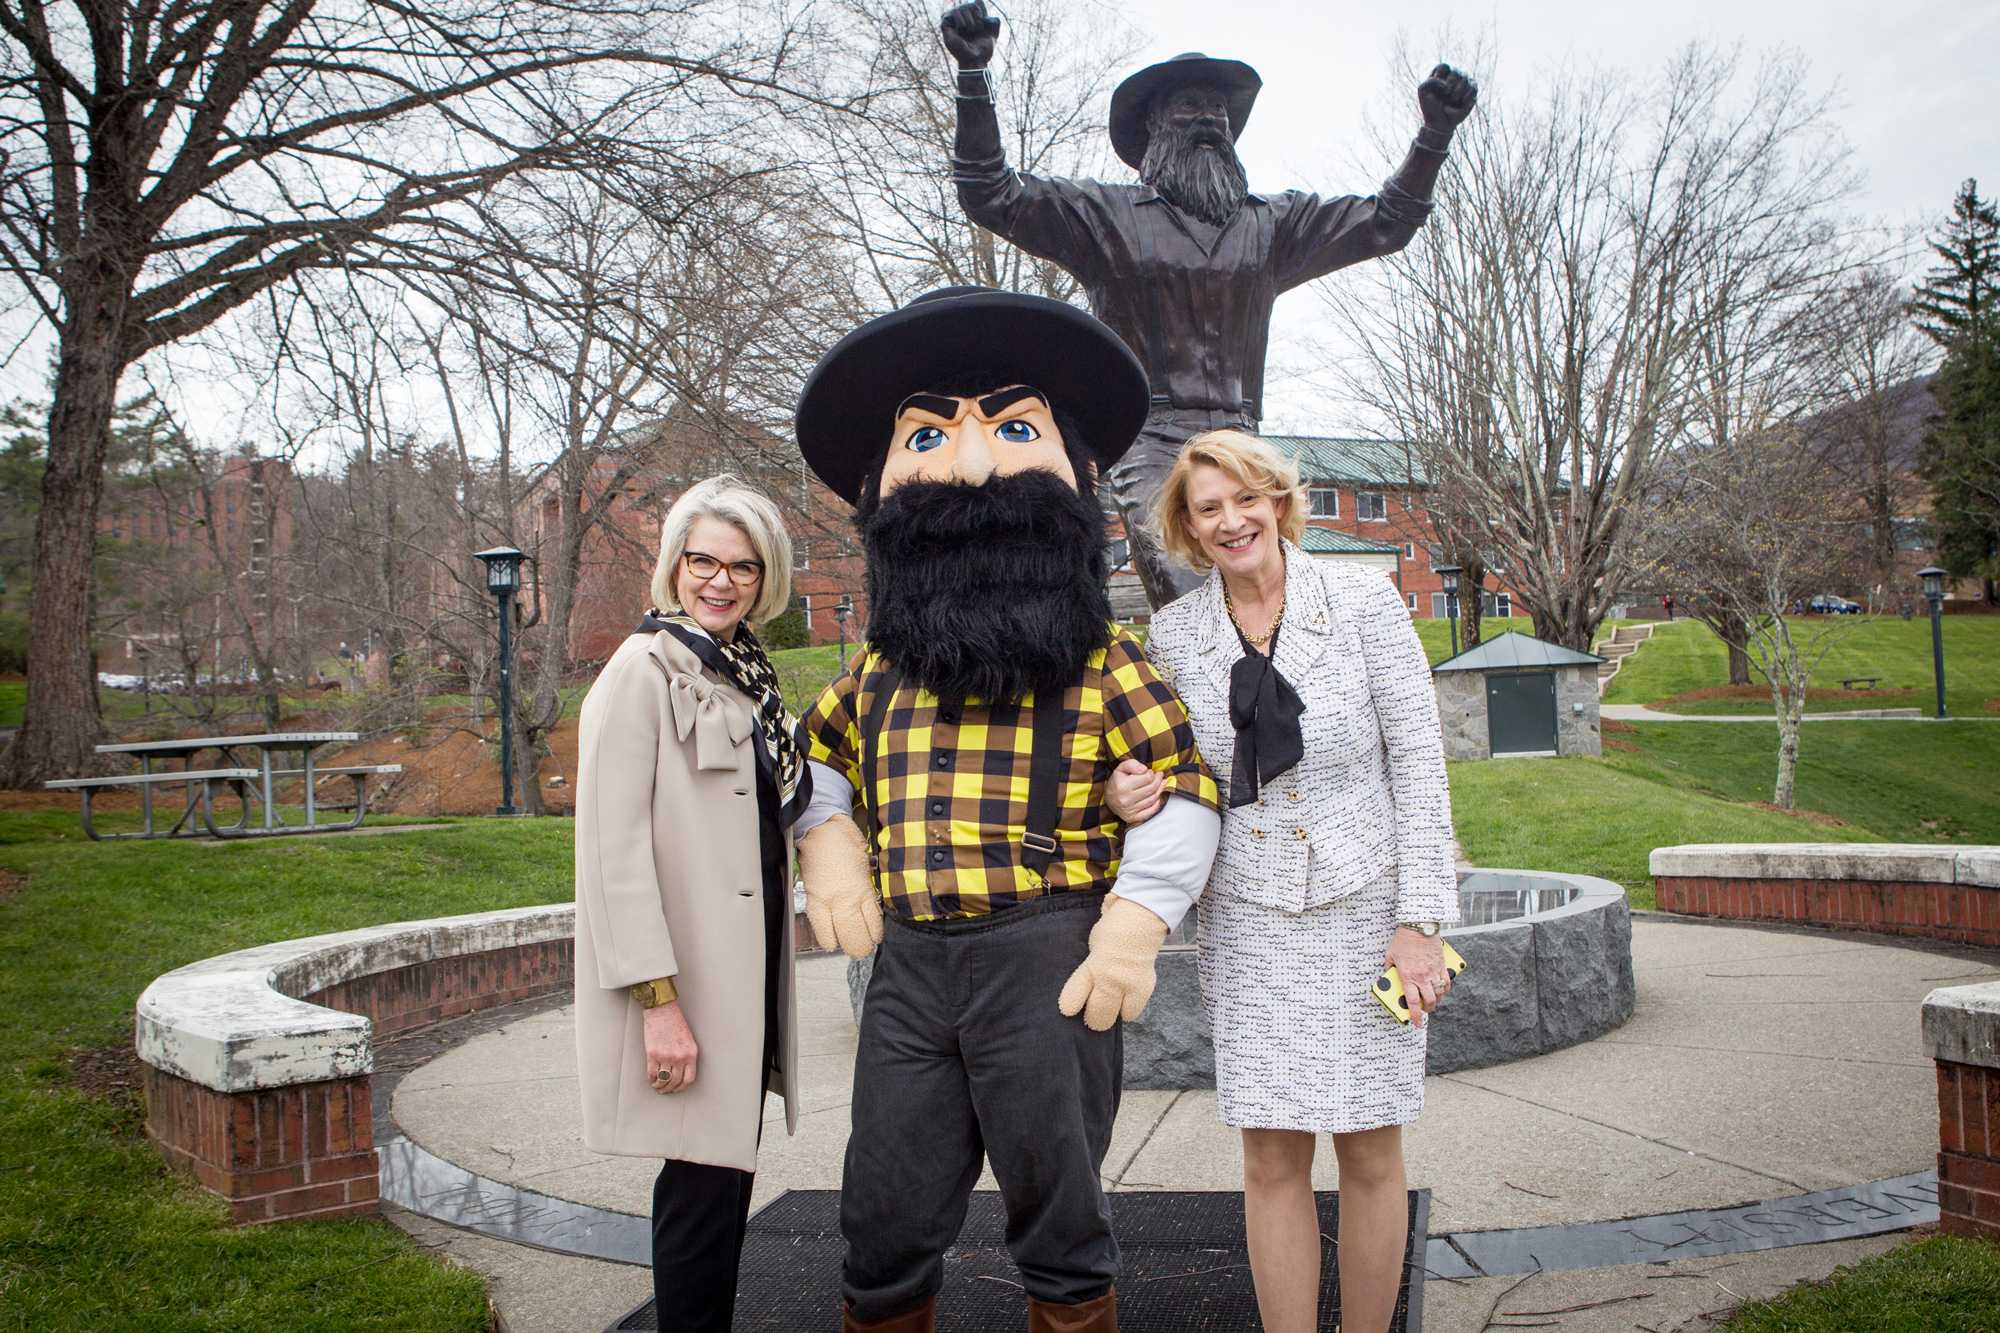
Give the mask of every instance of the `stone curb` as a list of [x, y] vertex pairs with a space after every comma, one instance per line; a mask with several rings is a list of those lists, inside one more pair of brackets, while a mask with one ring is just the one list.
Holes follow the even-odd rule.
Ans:
[[2000, 848], [1958, 849], [1934, 844], [1784, 843], [1776, 844], [1688, 844], [1654, 849], [1649, 856], [1649, 872], [1655, 878], [1771, 880], [1778, 879], [1910, 883], [1967, 884], [2000, 888]]
[[368, 1018], [323, 1007], [296, 997], [322, 992], [344, 981], [443, 959], [571, 938], [574, 928], [573, 903], [400, 923], [274, 943], [206, 959], [160, 976], [139, 996], [135, 1047], [143, 1063], [204, 1088], [231, 1093], [357, 1077], [373, 1072], [372, 1025]]

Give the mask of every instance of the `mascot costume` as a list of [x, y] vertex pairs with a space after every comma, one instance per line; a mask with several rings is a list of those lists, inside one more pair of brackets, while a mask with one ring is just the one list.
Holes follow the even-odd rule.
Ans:
[[[1105, 531], [1093, 481], [1128, 449], [1147, 416], [1148, 380], [1129, 348], [1090, 314], [1045, 298], [961, 286], [931, 293], [848, 334], [815, 367], [798, 405], [797, 440], [814, 473], [851, 504], [866, 551], [869, 628], [864, 646], [806, 716], [814, 796], [798, 827], [808, 915], [821, 944], [874, 960], [861, 1025], [842, 1191], [844, 1330], [932, 1330], [945, 1250], [956, 1240], [984, 1156], [997, 1178], [1033, 1333], [1115, 1330], [1119, 1255], [1099, 1177], [1121, 1091], [1121, 1021], [1136, 1018], [1153, 992], [1155, 954], [1205, 885], [1219, 832], [1218, 797], [1181, 703], [1112, 618], [1105, 588]], [[1173, 802], [1128, 833], [1106, 803], [1111, 772], [1129, 757], [1161, 773]]]

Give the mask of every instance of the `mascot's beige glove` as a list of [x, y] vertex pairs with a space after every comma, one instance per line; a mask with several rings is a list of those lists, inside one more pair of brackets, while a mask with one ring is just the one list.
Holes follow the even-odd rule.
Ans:
[[1107, 896], [1100, 920], [1090, 932], [1088, 956], [1067, 981], [1057, 1001], [1063, 1016], [1082, 1014], [1086, 1026], [1095, 1031], [1107, 1031], [1119, 1020], [1135, 1021], [1145, 1008], [1155, 987], [1155, 961], [1169, 931], [1165, 922], [1149, 909], [1113, 894]]
[[881, 903], [873, 881], [866, 843], [856, 823], [845, 815], [835, 815], [798, 840], [799, 865], [806, 896], [806, 914], [818, 945], [825, 949], [839, 948], [855, 959], [867, 958], [883, 938]]

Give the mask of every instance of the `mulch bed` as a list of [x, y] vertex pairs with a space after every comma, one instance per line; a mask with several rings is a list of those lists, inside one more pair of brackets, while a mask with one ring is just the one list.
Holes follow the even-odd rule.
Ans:
[[1848, 821], [1827, 813], [1797, 808], [1786, 810], [1769, 802], [1758, 801], [1744, 803], [1750, 808], [1797, 818], [1804, 821], [1830, 827], [1848, 827]]
[[0, 901], [10, 898], [21, 892], [28, 882], [26, 876], [7, 868], [0, 867]]
[[[1771, 697], [1768, 686], [1754, 685], [1708, 687], [1676, 694], [1649, 706], [1662, 711], [1671, 711], [1674, 704], [1716, 700], [1755, 700], [1768, 703]], [[1907, 702], [1917, 694], [1916, 688], [1880, 688], [1867, 690], [1830, 688], [1812, 688], [1807, 691], [1807, 704], [1833, 702], [1864, 701]]]

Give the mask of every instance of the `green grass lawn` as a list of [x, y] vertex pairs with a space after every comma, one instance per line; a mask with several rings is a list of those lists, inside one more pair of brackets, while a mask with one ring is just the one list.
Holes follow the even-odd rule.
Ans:
[[74, 813], [0, 813], [0, 866], [27, 879], [16, 891], [0, 894], [0, 1156], [0, 1328], [316, 1330], [357, 1327], [470, 1331], [488, 1324], [483, 1284], [476, 1275], [439, 1265], [386, 1223], [352, 1220], [234, 1229], [215, 1200], [167, 1173], [142, 1134], [132, 1102], [86, 1096], [71, 1082], [69, 1053], [77, 1048], [130, 1049], [133, 1001], [150, 979], [174, 966], [251, 944], [390, 921], [563, 900], [570, 896], [570, 821], [483, 823], [398, 837], [299, 839], [219, 848], [191, 843], [93, 844], [82, 837]]
[[[1839, 690], [1841, 679], [1878, 677], [1879, 689], [1908, 691], [1897, 698], [1813, 701], [1812, 712], [1871, 707], [1919, 707], [1929, 714], [1934, 708], [1933, 662], [1929, 620], [1858, 616], [1804, 621], [1809, 628], [1837, 624], [1839, 638], [1813, 675], [1812, 687]], [[1727, 685], [1727, 651], [1718, 639], [1699, 622], [1683, 621], [1661, 626], [1611, 681], [1603, 701], [1615, 704], [1653, 704], [1688, 692]], [[2000, 700], [2000, 616], [1947, 616], [1943, 622], [1948, 714], [1967, 717], [1986, 715], [1989, 701]], [[1756, 698], [1676, 701], [1672, 711], [1689, 714], [1754, 714], [1771, 712], [1768, 693]]]
[[1991, 1333], [2000, 1327], [2000, 1247], [1967, 1238], [1933, 1235], [1838, 1270], [1825, 1281], [1803, 1283], [1772, 1299], [1741, 1306], [1725, 1325], [1733, 1333]]

